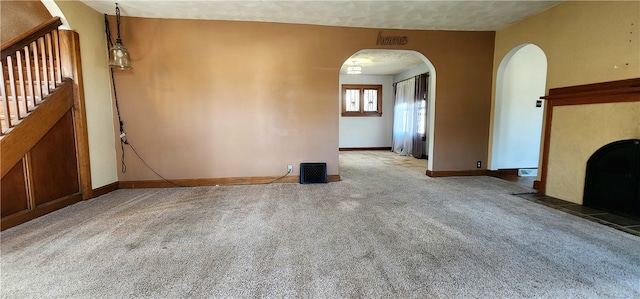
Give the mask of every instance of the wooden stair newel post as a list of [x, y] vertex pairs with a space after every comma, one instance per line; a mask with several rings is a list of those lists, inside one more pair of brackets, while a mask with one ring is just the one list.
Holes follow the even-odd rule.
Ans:
[[61, 54], [61, 61], [62, 77], [73, 78], [73, 89], [74, 97], [73, 112], [76, 140], [76, 144], [78, 163], [78, 171], [80, 179], [80, 186], [82, 194], [82, 198], [85, 200], [92, 198], [93, 194], [91, 178], [90, 162], [89, 145], [85, 105], [82, 71], [79, 36], [78, 32], [67, 30], [60, 30], [59, 34]]

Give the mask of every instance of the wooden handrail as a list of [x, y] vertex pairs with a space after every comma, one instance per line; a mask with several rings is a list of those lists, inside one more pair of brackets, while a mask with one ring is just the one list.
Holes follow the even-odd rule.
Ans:
[[1, 60], [5, 60], [7, 56], [13, 55], [17, 51], [22, 49], [30, 44], [47, 33], [52, 31], [62, 25], [62, 22], [59, 17], [55, 17], [50, 20], [41, 24], [22, 34], [4, 43], [0, 47], [0, 54]]

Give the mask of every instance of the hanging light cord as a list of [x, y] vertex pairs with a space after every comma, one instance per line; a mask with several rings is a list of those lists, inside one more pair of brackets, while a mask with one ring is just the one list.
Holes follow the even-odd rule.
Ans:
[[116, 5], [116, 13], [117, 31], [117, 38], [116, 43], [122, 43], [121, 39], [120, 26], [120, 10], [117, 2]]
[[[121, 149], [122, 153], [121, 160], [121, 172], [125, 174], [127, 168], [125, 162], [125, 157], [124, 144], [127, 143], [126, 136], [123, 123], [120, 112], [117, 94], [117, 91], [115, 83], [114, 72], [112, 68], [110, 68], [110, 74], [116, 109], [117, 114], [120, 133]], [[107, 14], [104, 14], [105, 26], [106, 37], [107, 43], [107, 50], [109, 50], [113, 45], [108, 18], [107, 19]], [[116, 7], [118, 12], [120, 10]]]

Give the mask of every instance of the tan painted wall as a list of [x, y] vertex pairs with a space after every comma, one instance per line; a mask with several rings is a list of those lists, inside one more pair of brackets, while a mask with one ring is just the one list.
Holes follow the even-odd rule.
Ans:
[[[296, 172], [300, 162], [328, 162], [328, 174], [338, 174], [338, 83], [340, 66], [352, 53], [365, 48], [376, 48], [377, 29], [371, 29], [247, 22], [204, 21], [132, 18], [122, 17], [122, 39], [131, 52], [134, 70], [115, 74], [121, 110], [129, 140], [150, 165], [167, 178], [208, 178], [262, 176], [276, 176], [286, 172], [286, 164], [295, 164]], [[403, 31], [384, 30], [384, 35], [407, 35], [410, 42], [404, 46], [390, 46], [386, 48], [415, 50], [425, 55], [436, 67], [437, 80], [434, 170], [454, 170], [475, 169], [475, 162], [487, 158], [487, 148], [494, 32]], [[118, 175], [120, 180], [158, 180], [127, 148], [127, 173]]]
[[540, 47], [546, 54], [548, 61], [547, 89], [561, 87], [633, 78], [640, 76], [640, 1], [567, 1], [539, 14], [497, 31], [494, 59], [494, 77], [501, 61], [510, 50], [523, 43], [533, 43]]
[[79, 33], [82, 64], [89, 143], [92, 183], [93, 189], [118, 181], [114, 146], [114, 133], [112, 121], [112, 106], [109, 71], [104, 28], [104, 16], [79, 1], [57, 1], [55, 2], [71, 28]]
[[576, 203], [582, 204], [587, 161], [595, 151], [605, 145], [615, 141], [626, 139], [640, 139], [640, 102], [629, 102], [625, 103], [612, 103], [554, 107], [552, 123], [549, 156], [549, 165], [547, 177], [547, 194], [559, 198]]
[[44, 22], [49, 21], [52, 17], [51, 15], [45, 7], [40, 1], [4, 1], [0, 1], [0, 43], [3, 43], [18, 35], [23, 33]]
[[[548, 58], [547, 89], [561, 87], [626, 79], [640, 77], [640, 1], [567, 1], [539, 14], [497, 31], [494, 58], [493, 77], [496, 78], [498, 66], [507, 53], [516, 46], [526, 43], [532, 43], [540, 47]], [[584, 174], [587, 158], [586, 154], [565, 159], [565, 155], [558, 153], [575, 151], [592, 154], [595, 149], [591, 135], [563, 130], [552, 134], [554, 140], [568, 139], [574, 141], [570, 146], [564, 143], [552, 145], [557, 148], [549, 158], [549, 172], [547, 194], [575, 202], [582, 202], [581, 194], [584, 187]], [[608, 123], [597, 123], [604, 135], [618, 136], [617, 127], [607, 128]], [[566, 113], [567, 117], [581, 115], [581, 108], [576, 106], [562, 108], [578, 110]], [[572, 173], [570, 178], [560, 178], [560, 173]], [[492, 107], [495, 97], [495, 80], [493, 86]], [[606, 110], [614, 113], [617, 108]], [[556, 170], [561, 171], [557, 175], [552, 173]], [[557, 117], [554, 111], [554, 124]], [[560, 149], [561, 144], [568, 146]], [[640, 125], [637, 121], [635, 127]], [[604, 145], [600, 144], [596, 149]]]

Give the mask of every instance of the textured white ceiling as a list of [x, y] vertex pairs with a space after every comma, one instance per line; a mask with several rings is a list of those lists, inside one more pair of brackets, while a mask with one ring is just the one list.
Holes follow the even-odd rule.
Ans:
[[[115, 2], [119, 3], [122, 16], [160, 18], [253, 21], [355, 27], [394, 29], [490, 31], [499, 29], [554, 6], [563, 1], [456, 1], [433, 1], [429, 0], [413, 1], [349, 1], [343, 0], [323, 1], [311, 0], [293, 1], [271, 0], [244, 0], [234, 1], [204, 0], [197, 1], [181, 0], [115, 0], [111, 1], [95, 0], [80, 0], [100, 13], [115, 14]], [[350, 65], [355, 58], [363, 68], [363, 74], [382, 75], [393, 75], [423, 62], [415, 55], [407, 52], [363, 50], [346, 61], [344, 65]], [[346, 73], [346, 66], [342, 66], [341, 73]]]
[[361, 50], [350, 57], [343, 65], [340, 71], [340, 74], [347, 74], [347, 67], [353, 65], [354, 61], [357, 65], [362, 67], [362, 75], [395, 75], [423, 63], [422, 59], [411, 51], [397, 50], [372, 50]]
[[255, 21], [340, 26], [373, 28], [404, 29], [493, 31], [549, 8], [562, 1], [424, 1], [352, 1], [342, 0], [324, 1], [308, 0], [304, 1], [254, 0], [227, 1], [209, 0], [192, 1], [186, 0], [161, 1], [153, 0], [116, 0], [112, 1], [94, 0], [81, 0], [87, 5], [102, 13], [115, 14], [115, 3], [118, 2], [123, 16], [162, 18]]

